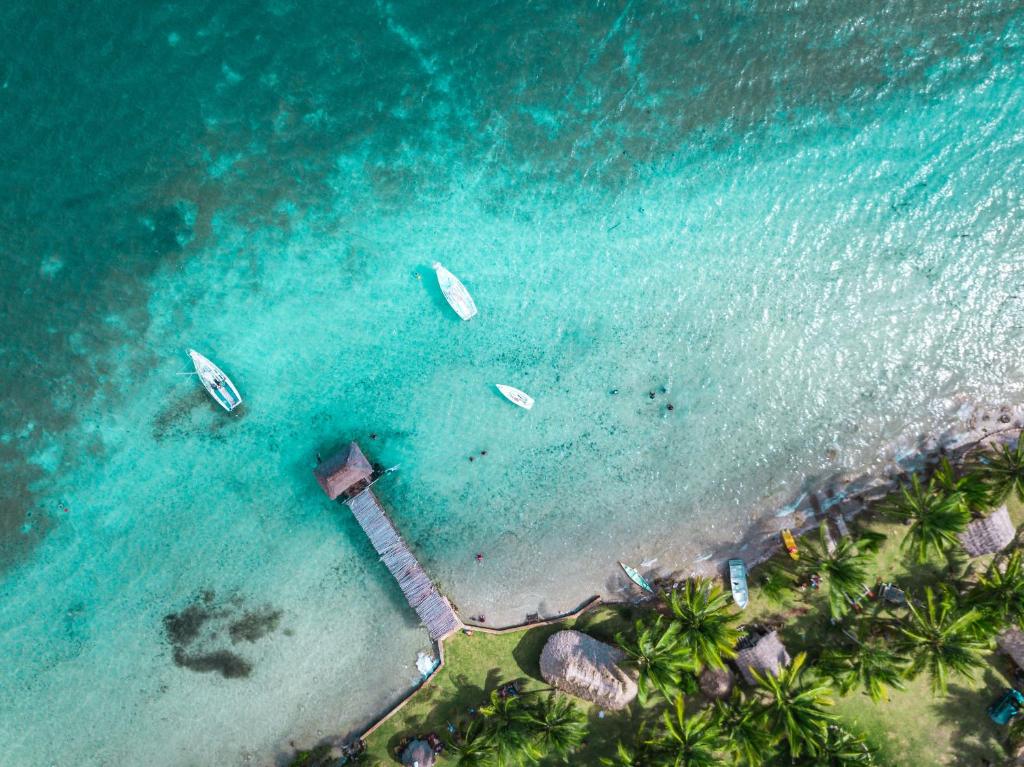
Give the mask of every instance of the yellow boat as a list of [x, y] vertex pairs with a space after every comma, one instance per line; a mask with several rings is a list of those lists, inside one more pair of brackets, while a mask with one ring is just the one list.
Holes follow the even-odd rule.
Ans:
[[784, 529], [781, 533], [781, 538], [790, 557], [794, 560], [799, 560], [799, 550], [795, 539], [790, 529]]

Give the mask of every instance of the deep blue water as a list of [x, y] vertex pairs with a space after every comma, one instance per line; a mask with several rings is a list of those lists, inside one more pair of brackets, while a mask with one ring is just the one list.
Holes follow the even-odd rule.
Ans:
[[[0, 8], [0, 367], [0, 599], [0, 734], [12, 766], [265, 763], [293, 737], [304, 743], [356, 726], [409, 682], [426, 639], [346, 511], [326, 502], [309, 476], [315, 454], [357, 437], [374, 460], [402, 466], [380, 492], [425, 563], [468, 615], [485, 611], [493, 622], [568, 607], [596, 590], [619, 588], [613, 563], [622, 557], [685, 570], [702, 552], [736, 543], [748, 526], [814, 485], [879, 469], [929, 437], [962, 430], [985, 405], [1020, 404], [1024, 282], [1023, 11], [1018, 2], [921, 2], [905, 3], [263, 3], [9, 3]], [[186, 375], [188, 346], [219, 360], [243, 392], [245, 408], [228, 417]], [[428, 265], [440, 259], [473, 291], [481, 316], [464, 325], [444, 306]], [[530, 414], [506, 405], [491, 385], [516, 384], [538, 399]], [[197, 619], [195, 637], [168, 630], [167, 615]]]

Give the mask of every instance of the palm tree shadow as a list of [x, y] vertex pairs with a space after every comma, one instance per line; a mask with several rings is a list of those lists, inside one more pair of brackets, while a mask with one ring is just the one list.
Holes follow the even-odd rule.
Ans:
[[951, 730], [951, 741], [955, 744], [959, 764], [970, 764], [1001, 763], [1006, 755], [1002, 743], [1007, 731], [996, 726], [987, 715], [987, 708], [1008, 686], [1007, 681], [990, 666], [983, 673], [984, 689], [977, 690], [954, 684], [949, 685], [949, 695], [935, 702], [933, 707], [942, 721]]

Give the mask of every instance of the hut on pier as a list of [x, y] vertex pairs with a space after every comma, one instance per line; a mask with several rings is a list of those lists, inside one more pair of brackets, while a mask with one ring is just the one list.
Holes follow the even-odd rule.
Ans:
[[415, 610], [432, 640], [441, 640], [463, 627], [450, 601], [439, 592], [406, 544], [369, 486], [373, 479], [373, 468], [356, 443], [352, 442], [346, 449], [324, 462], [313, 471], [325, 494], [332, 499], [343, 498], [380, 557], [399, 585], [410, 606]]
[[1000, 551], [1010, 544], [1016, 535], [1016, 531], [1008, 513], [1007, 507], [1003, 505], [987, 516], [972, 521], [963, 532], [958, 535], [959, 540], [969, 556], [976, 557]]
[[342, 496], [346, 498], [353, 497], [370, 485], [373, 475], [373, 467], [354, 440], [346, 448], [327, 459], [316, 467], [314, 474], [319, 484], [332, 501]]
[[748, 646], [739, 650], [735, 662], [744, 678], [751, 685], [757, 684], [751, 670], [756, 671], [762, 675], [768, 673], [774, 676], [778, 675], [780, 669], [788, 665], [791, 659], [785, 647], [779, 637], [777, 631], [773, 631], [762, 636]]

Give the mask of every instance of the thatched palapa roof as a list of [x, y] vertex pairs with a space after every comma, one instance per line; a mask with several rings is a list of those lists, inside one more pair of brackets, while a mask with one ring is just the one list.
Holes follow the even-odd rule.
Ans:
[[1016, 531], [1008, 513], [1007, 507], [1004, 505], [987, 516], [972, 521], [958, 537], [965, 550], [970, 556], [975, 557], [1000, 551], [1011, 543], [1015, 537]]
[[561, 630], [552, 635], [544, 646], [540, 659], [540, 669], [543, 677], [549, 684], [567, 693], [596, 704], [606, 709], [615, 710], [625, 708], [637, 695], [637, 686], [634, 677], [616, 665], [625, 657], [624, 653], [581, 632], [573, 630]]
[[408, 767], [433, 767], [436, 762], [436, 756], [433, 750], [425, 740], [413, 740], [407, 746], [403, 752], [401, 758], [402, 764]]
[[330, 499], [334, 500], [361, 483], [370, 481], [373, 471], [372, 466], [355, 442], [351, 442], [346, 448], [324, 461], [314, 469], [314, 474], [318, 482]]
[[781, 668], [788, 665], [791, 659], [776, 631], [772, 631], [759, 639], [755, 645], [739, 651], [736, 659], [736, 663], [747, 682], [752, 685], [757, 683], [751, 672], [751, 668], [763, 674], [768, 673], [776, 676]]
[[1024, 633], [1019, 629], [1014, 627], [1006, 630], [999, 634], [997, 638], [997, 646], [999, 650], [1011, 658], [1019, 668], [1024, 669]]

